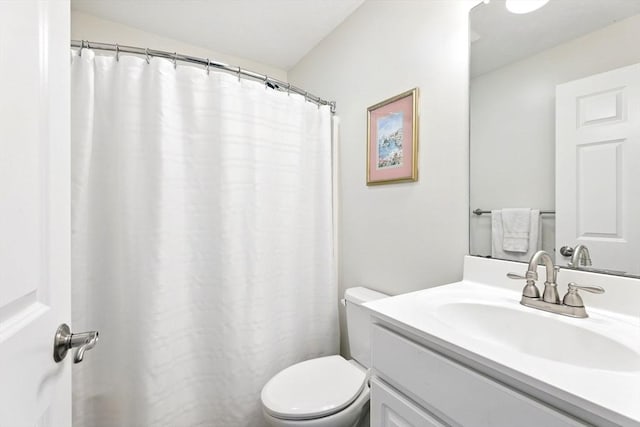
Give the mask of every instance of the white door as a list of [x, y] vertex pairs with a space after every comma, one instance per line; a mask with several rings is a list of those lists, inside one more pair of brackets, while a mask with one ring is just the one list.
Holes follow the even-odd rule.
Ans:
[[[581, 243], [588, 247], [594, 267], [640, 274], [640, 170], [640, 63], [593, 76], [559, 85], [556, 92], [556, 249]], [[558, 263], [564, 264], [558, 255]]]
[[71, 426], [71, 357], [57, 364], [53, 359], [53, 337], [59, 324], [70, 321], [70, 194], [69, 107], [69, 0], [0, 0], [0, 427], [42, 426], [65, 427]]

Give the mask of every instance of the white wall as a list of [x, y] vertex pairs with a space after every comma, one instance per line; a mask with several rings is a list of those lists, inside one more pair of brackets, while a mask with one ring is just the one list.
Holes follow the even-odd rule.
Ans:
[[[291, 82], [325, 98], [337, 100], [337, 113], [341, 120], [340, 163], [340, 293], [350, 286], [366, 286], [392, 295], [460, 280], [462, 274], [463, 255], [468, 251], [468, 68], [469, 59], [468, 36], [468, 13], [474, 1], [402, 1], [380, 0], [366, 2], [289, 72]], [[420, 88], [419, 155], [419, 182], [366, 187], [366, 107], [416, 86]]]
[[[555, 209], [555, 89], [558, 84], [639, 62], [640, 54], [637, 44], [640, 39], [640, 14], [499, 69], [474, 78], [471, 83], [471, 171], [470, 202], [472, 208], [494, 209], [504, 207], [528, 207], [546, 209]], [[471, 254], [490, 254], [490, 215], [471, 216]], [[554, 250], [555, 228], [554, 217], [544, 217], [543, 249], [550, 251]]]
[[287, 71], [247, 59], [221, 53], [213, 51], [159, 35], [155, 34], [78, 11], [72, 10], [71, 15], [71, 38], [75, 40], [87, 40], [97, 42], [112, 43], [182, 53], [226, 63], [233, 66], [239, 66], [283, 81], [287, 81]]

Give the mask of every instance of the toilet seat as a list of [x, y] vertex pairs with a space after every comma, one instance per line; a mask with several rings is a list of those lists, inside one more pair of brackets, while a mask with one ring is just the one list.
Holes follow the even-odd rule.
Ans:
[[276, 375], [264, 386], [261, 396], [265, 412], [276, 418], [287, 420], [306, 420], [329, 416], [346, 408], [360, 396], [366, 384], [366, 375], [364, 369], [338, 355], [334, 355], [305, 361], [285, 369]]

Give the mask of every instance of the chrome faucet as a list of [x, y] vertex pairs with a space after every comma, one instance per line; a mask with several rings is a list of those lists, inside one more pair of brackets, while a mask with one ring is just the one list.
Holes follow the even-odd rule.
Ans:
[[[546, 252], [541, 250], [535, 253], [530, 260], [528, 268], [528, 272], [533, 272], [537, 274], [537, 269], [540, 259], [543, 262], [546, 270], [546, 280], [544, 284], [543, 301], [556, 304], [560, 303], [559, 295], [558, 294], [556, 280], [559, 267], [554, 266], [553, 258]], [[533, 280], [537, 280], [537, 276], [536, 278]]]
[[[573, 317], [584, 318], [588, 317], [582, 299], [578, 293], [579, 289], [594, 293], [604, 293], [604, 289], [597, 286], [580, 286], [572, 282], [568, 286], [568, 291], [561, 302], [558, 294], [556, 280], [559, 267], [554, 266], [553, 260], [547, 252], [542, 250], [535, 253], [532, 257], [529, 263], [528, 269], [524, 276], [514, 273], [508, 273], [506, 276], [512, 279], [524, 279], [526, 282], [520, 303], [525, 306], [539, 309], [550, 312]], [[539, 291], [535, 284], [538, 279], [537, 268], [541, 260], [546, 268], [546, 279], [543, 294], [541, 299]], [[586, 249], [584, 245], [578, 245], [585, 249], [579, 249], [583, 254]]]
[[559, 268], [555, 266], [551, 257], [546, 251], [541, 250], [535, 253], [530, 260], [527, 272], [524, 276], [513, 273], [506, 274], [508, 278], [515, 279], [524, 279], [528, 282], [523, 290], [523, 298], [540, 299], [540, 294], [535, 284], [538, 279], [537, 267], [541, 260], [546, 268], [546, 280], [542, 300], [550, 303], [559, 304], [560, 301], [557, 289], [556, 279]]
[[574, 268], [578, 268], [581, 266], [591, 266], [592, 262], [588, 248], [582, 244], [578, 244], [573, 250], [570, 263], [568, 265], [569, 267]]

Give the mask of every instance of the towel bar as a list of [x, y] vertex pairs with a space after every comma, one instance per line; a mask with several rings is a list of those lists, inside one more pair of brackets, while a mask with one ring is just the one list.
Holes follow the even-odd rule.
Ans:
[[[489, 210], [483, 210], [479, 208], [472, 211], [475, 215], [476, 215], [488, 214], [492, 212]], [[541, 210], [540, 213], [542, 215], [554, 215], [556, 212], [553, 210]]]

